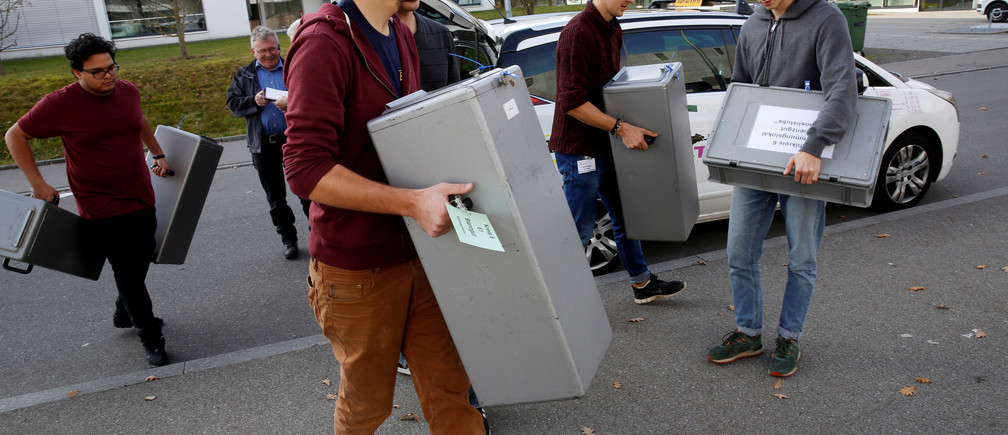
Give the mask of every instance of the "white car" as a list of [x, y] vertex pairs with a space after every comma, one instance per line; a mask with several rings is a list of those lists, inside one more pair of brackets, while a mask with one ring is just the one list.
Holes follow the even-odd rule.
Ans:
[[978, 0], [976, 11], [981, 14], [986, 15], [988, 19], [993, 22], [1004, 22], [1008, 17], [1008, 1], [1004, 0]]
[[[699, 223], [728, 217], [732, 186], [708, 181], [708, 169], [702, 162], [702, 157], [732, 73], [737, 35], [746, 17], [738, 14], [715, 12], [677, 12], [650, 9], [628, 11], [619, 19], [623, 32], [624, 46], [622, 56], [622, 65], [641, 65], [681, 61], [685, 80], [700, 210]], [[958, 113], [951, 93], [887, 71], [855, 53], [854, 57], [864, 85], [863, 95], [886, 97], [893, 101], [890, 123], [872, 207], [879, 210], [894, 210], [912, 206], [920, 202], [932, 183], [948, 176], [958, 146], [959, 136]], [[511, 20], [496, 20], [485, 23], [475, 20], [477, 32], [488, 32], [486, 39], [470, 33], [459, 39], [459, 51], [472, 56], [477, 52], [485, 59], [496, 58], [496, 66], [521, 66], [545, 137], [549, 139], [553, 118], [556, 81], [555, 48], [561, 29], [577, 13], [558, 13], [518, 17]], [[593, 270], [600, 273], [615, 264], [617, 254], [608, 219], [602, 211], [596, 225], [596, 232], [586, 253]], [[485, 53], [473, 48], [485, 45], [494, 49]], [[461, 14], [452, 13], [457, 24]]]

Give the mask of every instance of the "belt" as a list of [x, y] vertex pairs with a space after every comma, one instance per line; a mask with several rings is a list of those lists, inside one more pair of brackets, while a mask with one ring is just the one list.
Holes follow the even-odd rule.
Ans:
[[279, 134], [271, 135], [267, 135], [263, 134], [262, 137], [265, 142], [272, 144], [282, 144], [286, 142], [286, 138], [285, 134], [281, 133]]

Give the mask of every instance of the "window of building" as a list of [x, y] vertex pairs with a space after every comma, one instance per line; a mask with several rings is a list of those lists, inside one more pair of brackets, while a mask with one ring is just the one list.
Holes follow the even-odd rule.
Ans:
[[[175, 15], [168, 1], [117, 0], [105, 0], [106, 10], [108, 17], [112, 38], [122, 38], [168, 34], [174, 33], [175, 25], [174, 21], [168, 17]], [[183, 0], [193, 2], [194, 9], [186, 15], [186, 21], [185, 32], [202, 31], [207, 30], [203, 10], [202, 2], [198, 0]]]
[[285, 29], [295, 20], [299, 18], [303, 15], [303, 9], [301, 0], [246, 0], [249, 8], [250, 25], [253, 27], [260, 24], [275, 30]]

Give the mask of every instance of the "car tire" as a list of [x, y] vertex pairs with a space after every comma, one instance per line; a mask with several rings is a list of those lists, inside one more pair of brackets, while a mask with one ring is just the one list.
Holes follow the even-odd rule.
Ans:
[[913, 132], [907, 132], [896, 139], [884, 154], [878, 175], [871, 207], [878, 211], [889, 211], [909, 208], [919, 203], [928, 190], [937, 173], [938, 163], [935, 159], [934, 146], [921, 135]]
[[607, 211], [600, 201], [597, 201], [597, 216], [591, 238], [585, 249], [585, 253], [593, 275], [597, 276], [611, 271], [620, 261], [613, 231], [612, 221]]
[[993, 22], [1004, 22], [1008, 17], [1008, 5], [1000, 3], [992, 5], [988, 8], [987, 13], [988, 19]]

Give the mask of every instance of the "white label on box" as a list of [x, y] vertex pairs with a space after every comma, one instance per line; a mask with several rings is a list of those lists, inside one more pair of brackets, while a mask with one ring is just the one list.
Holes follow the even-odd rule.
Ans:
[[483, 214], [470, 211], [463, 211], [447, 203], [446, 207], [456, 233], [460, 242], [485, 249], [503, 252], [505, 252], [487, 216]]
[[[819, 111], [789, 108], [776, 106], [761, 105], [746, 147], [750, 148], [792, 154], [796, 154], [801, 148], [807, 138], [807, 131], [819, 115]], [[822, 151], [821, 158], [831, 158], [836, 145], [829, 145]]]
[[503, 105], [504, 110], [508, 120], [510, 120], [519, 113], [519, 110], [516, 103], [514, 99], [512, 98]]

